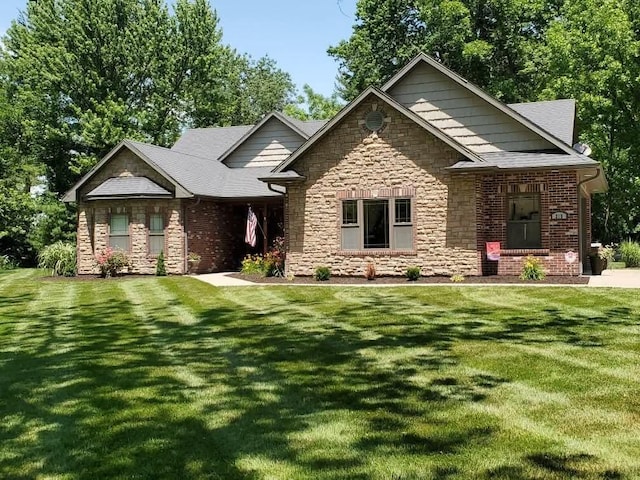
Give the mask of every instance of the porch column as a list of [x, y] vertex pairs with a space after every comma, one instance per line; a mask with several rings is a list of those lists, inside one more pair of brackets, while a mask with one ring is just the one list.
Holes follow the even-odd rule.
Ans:
[[265, 256], [268, 250], [268, 230], [267, 232], [268, 226], [267, 222], [268, 214], [268, 205], [269, 204], [265, 203], [263, 209], [263, 227], [262, 229], [263, 233], [263, 253]]

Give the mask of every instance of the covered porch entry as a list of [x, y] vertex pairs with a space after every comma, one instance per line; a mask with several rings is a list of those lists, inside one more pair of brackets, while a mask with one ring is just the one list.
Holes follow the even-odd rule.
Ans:
[[[248, 255], [265, 254], [272, 246], [275, 238], [284, 234], [284, 210], [282, 197], [227, 201], [201, 199], [190, 202], [185, 209], [186, 255], [185, 271], [192, 273], [206, 273], [235, 270], [239, 270], [243, 259]], [[255, 236], [256, 240], [255, 247], [245, 243], [249, 207], [256, 216]], [[188, 262], [189, 255], [199, 257], [200, 261], [195, 265]]]

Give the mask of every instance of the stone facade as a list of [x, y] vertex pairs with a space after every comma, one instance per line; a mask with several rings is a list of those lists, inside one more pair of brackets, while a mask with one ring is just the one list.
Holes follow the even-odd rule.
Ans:
[[181, 274], [185, 272], [184, 236], [183, 231], [183, 215], [181, 201], [176, 199], [160, 200], [124, 200], [81, 202], [78, 206], [78, 252], [78, 274], [95, 274], [100, 273], [95, 261], [95, 255], [105, 250], [109, 244], [109, 216], [114, 213], [126, 213], [129, 217], [129, 238], [127, 254], [131, 264], [127, 271], [128, 273], [155, 274], [156, 270], [157, 256], [149, 253], [148, 219], [150, 213], [162, 213], [165, 219], [164, 240], [164, 250], [166, 270], [171, 274]]
[[[581, 259], [577, 258], [572, 262], [567, 261], [565, 254], [572, 252], [578, 255], [580, 251], [579, 221], [579, 200], [576, 170], [567, 171], [547, 171], [482, 175], [477, 176], [476, 191], [478, 242], [477, 248], [481, 256], [481, 270], [484, 274], [519, 275], [524, 258], [530, 254], [541, 260], [547, 273], [551, 275], [579, 275], [581, 271]], [[534, 192], [540, 194], [541, 249], [509, 249], [507, 243], [507, 198], [509, 194], [519, 192]], [[499, 261], [488, 261], [486, 257], [486, 242], [500, 242], [502, 249]], [[555, 212], [564, 212], [567, 218], [554, 219]], [[589, 236], [590, 228], [587, 222], [585, 235]]]
[[[409, 266], [420, 266], [423, 275], [479, 274], [475, 225], [476, 215], [475, 180], [474, 176], [452, 176], [445, 169], [459, 160], [460, 154], [409, 119], [372, 96], [364, 101], [299, 159], [291, 168], [307, 178], [304, 183], [288, 186], [285, 209], [285, 233], [287, 240], [287, 272], [296, 275], [312, 275], [318, 265], [330, 266], [334, 275], [362, 276], [368, 264], [373, 263], [378, 275], [402, 275]], [[342, 198], [385, 198], [401, 191], [413, 191], [413, 249], [409, 251], [341, 251], [340, 211]], [[370, 133], [363, 128], [361, 121], [372, 108], [381, 108], [389, 121], [380, 133]]]
[[[109, 246], [109, 216], [114, 213], [127, 213], [129, 217], [129, 237], [127, 254], [131, 263], [128, 273], [155, 274], [158, 256], [149, 254], [148, 218], [151, 213], [161, 213], [164, 217], [165, 263], [168, 274], [181, 274], [185, 272], [185, 264], [183, 216], [182, 202], [178, 199], [114, 199], [113, 200], [79, 201], [78, 206], [78, 225], [77, 236], [78, 274], [99, 274], [94, 255], [101, 252]], [[113, 158], [90, 179], [86, 182], [78, 193], [79, 199], [109, 178], [129, 176], [144, 176], [172, 192], [174, 187], [154, 170], [130, 151], [125, 149]]]

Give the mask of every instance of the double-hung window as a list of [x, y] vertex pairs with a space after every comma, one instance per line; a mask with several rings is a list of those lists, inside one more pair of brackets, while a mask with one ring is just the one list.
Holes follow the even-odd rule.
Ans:
[[377, 198], [375, 199], [349, 199], [341, 201], [341, 220], [340, 237], [342, 251], [381, 250], [413, 250], [413, 233], [412, 198]]
[[537, 248], [541, 248], [540, 193], [527, 193], [525, 194], [513, 194], [508, 197], [507, 248], [516, 249]]
[[164, 226], [164, 215], [161, 213], [151, 213], [149, 216], [149, 255], [158, 255], [164, 251], [165, 237]]
[[114, 249], [119, 249], [125, 251], [129, 251], [129, 215], [126, 213], [113, 213], [110, 215], [109, 230], [109, 246]]

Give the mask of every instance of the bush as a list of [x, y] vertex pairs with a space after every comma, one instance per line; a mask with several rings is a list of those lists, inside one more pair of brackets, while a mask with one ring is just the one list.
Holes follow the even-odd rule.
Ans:
[[456, 283], [464, 282], [465, 278], [462, 274], [456, 273], [458, 274], [454, 274], [450, 277], [450, 281]]
[[5, 270], [9, 270], [15, 268], [16, 266], [15, 262], [7, 255], [0, 255], [0, 271]]
[[156, 276], [166, 276], [167, 274], [165, 264], [164, 253], [160, 252], [157, 258], [156, 271]]
[[314, 276], [315, 280], [320, 281], [325, 281], [329, 279], [331, 275], [331, 273], [330, 268], [326, 266], [318, 266], [315, 270]]
[[521, 280], [541, 280], [545, 278], [545, 273], [542, 266], [541, 261], [537, 258], [529, 255], [524, 260], [520, 276]]
[[257, 275], [266, 276], [267, 266], [262, 256], [260, 255], [248, 255], [243, 259], [242, 263], [241, 272], [248, 275]]
[[374, 280], [376, 277], [376, 271], [375, 266], [373, 263], [369, 262], [366, 267], [364, 277], [368, 280]]
[[274, 241], [271, 249], [264, 257], [261, 255], [248, 255], [242, 262], [241, 272], [248, 275], [275, 276], [280, 277], [284, 277], [285, 260], [284, 237], [277, 237]]
[[625, 241], [620, 244], [619, 249], [622, 261], [625, 262], [626, 267], [640, 267], [640, 246], [637, 242], [631, 241]]
[[96, 262], [100, 270], [101, 277], [105, 278], [108, 277], [116, 276], [120, 273], [122, 269], [130, 265], [129, 259], [125, 253], [121, 250], [114, 250], [110, 247], [108, 247], [101, 253], [96, 255]]
[[405, 276], [411, 281], [415, 281], [419, 279], [421, 274], [420, 269], [421, 268], [417, 266], [413, 266], [406, 269]]
[[76, 272], [76, 245], [59, 241], [43, 248], [38, 256], [38, 267], [52, 270], [52, 276], [74, 276]]

